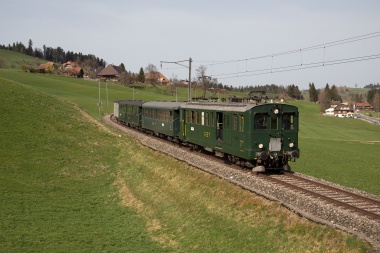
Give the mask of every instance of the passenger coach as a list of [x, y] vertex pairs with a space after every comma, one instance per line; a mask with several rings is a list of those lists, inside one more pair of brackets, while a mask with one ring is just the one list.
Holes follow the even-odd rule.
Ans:
[[256, 171], [262, 171], [268, 168], [290, 170], [288, 161], [299, 157], [298, 140], [298, 111], [297, 107], [285, 104], [262, 104], [258, 105], [254, 104], [222, 103], [185, 103], [180, 106], [181, 112], [181, 138], [195, 149], [203, 149], [212, 152], [221, 157], [227, 156], [230, 161], [249, 167], [257, 167]]

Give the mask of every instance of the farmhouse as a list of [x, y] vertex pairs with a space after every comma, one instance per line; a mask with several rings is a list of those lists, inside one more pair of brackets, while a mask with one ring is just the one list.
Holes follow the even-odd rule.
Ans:
[[331, 107], [331, 108], [326, 109], [325, 112], [326, 115], [333, 116], [334, 114], [334, 108]]
[[151, 83], [156, 83], [162, 85], [168, 85], [170, 82], [162, 73], [158, 72], [152, 72], [145, 75], [145, 80]]
[[98, 77], [104, 80], [112, 80], [116, 81], [119, 78], [123, 71], [119, 66], [116, 66], [111, 64], [109, 65], [97, 74]]
[[56, 65], [52, 62], [47, 62], [49, 63], [46, 63], [38, 65], [37, 70], [40, 73], [48, 73], [52, 72], [56, 69]]
[[355, 106], [355, 110], [371, 110], [375, 109], [367, 102], [363, 102], [365, 103], [356, 103]]
[[77, 63], [70, 61], [68, 61], [62, 65], [62, 69], [64, 70], [64, 74], [70, 76], [75, 76], [79, 78], [83, 78], [84, 73], [82, 69]]
[[350, 105], [342, 104], [334, 108], [334, 115], [337, 117], [351, 117], [354, 111], [352, 107]]

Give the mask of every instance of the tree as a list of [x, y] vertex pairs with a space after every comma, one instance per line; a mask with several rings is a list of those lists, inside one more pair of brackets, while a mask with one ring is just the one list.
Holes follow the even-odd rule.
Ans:
[[356, 104], [357, 103], [362, 102], [362, 95], [361, 94], [359, 95], [360, 94], [355, 94], [354, 100]]
[[315, 87], [314, 83], [309, 83], [309, 101], [312, 102], [317, 102], [318, 100], [318, 92]]
[[372, 101], [372, 106], [373, 106], [375, 111], [380, 112], [380, 92], [377, 92], [374, 97]]
[[152, 64], [148, 64], [148, 65], [145, 69], [145, 70], [147, 74], [148, 78], [147, 78], [149, 83], [154, 86], [157, 84], [158, 80], [158, 73], [159, 73], [156, 66]]
[[293, 84], [287, 87], [287, 95], [292, 98], [299, 99], [303, 98], [302, 97], [301, 93], [298, 87]]
[[330, 97], [331, 101], [341, 101], [341, 97], [339, 95], [337, 87], [334, 85], [333, 85], [330, 90]]
[[207, 97], [206, 96], [206, 91], [210, 88], [211, 82], [211, 77], [207, 76], [206, 77], [206, 73], [207, 67], [206, 67], [202, 65], [196, 70], [197, 72], [197, 77], [198, 81], [200, 81], [203, 87], [203, 98]]
[[28, 46], [27, 51], [26, 49], [26, 54], [31, 56], [33, 53], [33, 46], [32, 48], [33, 44], [33, 43], [31, 39], [29, 39]]
[[141, 66], [137, 79], [138, 82], [143, 83], [145, 82], [145, 74], [143, 69]]
[[124, 73], [126, 71], [125, 66], [122, 62], [119, 67], [121, 68]]
[[329, 99], [328, 92], [330, 90], [325, 88], [319, 92], [319, 97], [318, 99], [320, 103], [320, 112], [324, 112], [326, 109], [330, 108], [331, 102], [330, 104], [331, 100]]

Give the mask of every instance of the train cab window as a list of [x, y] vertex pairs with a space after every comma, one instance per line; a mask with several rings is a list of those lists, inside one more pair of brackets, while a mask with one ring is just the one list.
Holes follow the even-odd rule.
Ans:
[[293, 130], [294, 128], [294, 114], [292, 113], [283, 113], [282, 118], [282, 123], [281, 128], [284, 130]]
[[267, 118], [268, 114], [266, 113], [256, 113], [254, 116], [254, 129], [266, 129], [267, 127]]

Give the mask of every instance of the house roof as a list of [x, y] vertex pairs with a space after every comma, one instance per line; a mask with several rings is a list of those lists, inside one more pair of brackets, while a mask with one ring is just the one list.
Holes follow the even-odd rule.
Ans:
[[48, 66], [52, 66], [55, 64], [53, 62], [49, 62], [47, 63], [41, 64], [36, 68], [39, 70], [43, 70], [47, 68]]
[[367, 102], [358, 102], [360, 103], [356, 103], [355, 106], [358, 107], [373, 107]]
[[65, 68], [70, 68], [70, 67], [72, 68], [76, 68], [80, 66], [75, 62], [69, 61], [67, 62], [62, 65], [64, 69]]
[[346, 111], [353, 111], [352, 107], [350, 105], [346, 105], [342, 104], [340, 105], [339, 105], [336, 107], [335, 108], [336, 112], [337, 110]]
[[111, 64], [109, 65], [101, 71], [100, 72], [98, 75], [99, 76], [117, 76], [121, 74], [123, 72], [121, 68], [117, 66]]
[[146, 79], [159, 79], [160, 82], [169, 82], [169, 81], [162, 73], [158, 72], [150, 72], [152, 73], [147, 73], [145, 76]]

